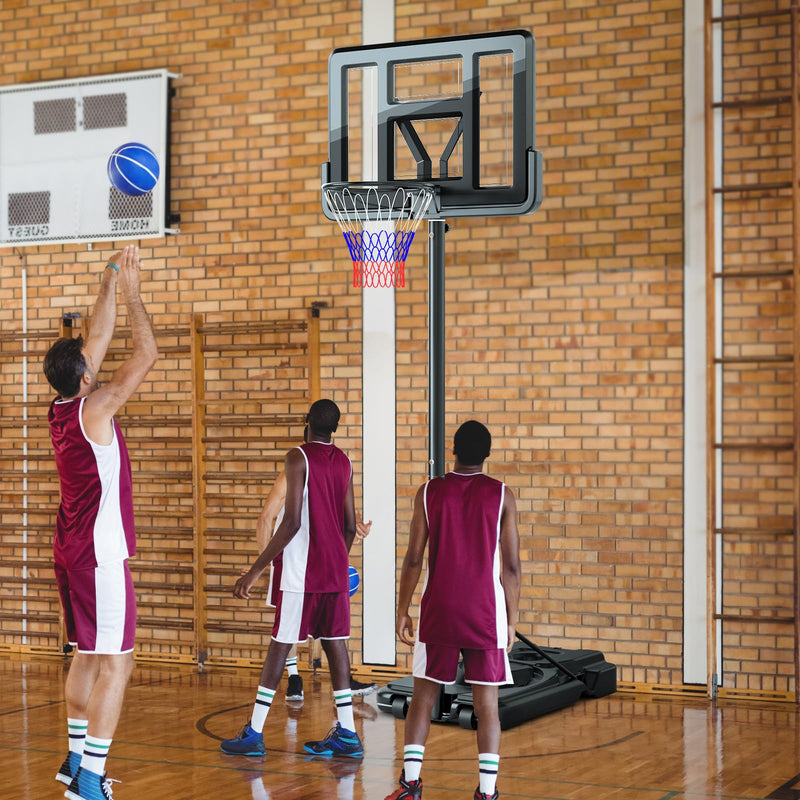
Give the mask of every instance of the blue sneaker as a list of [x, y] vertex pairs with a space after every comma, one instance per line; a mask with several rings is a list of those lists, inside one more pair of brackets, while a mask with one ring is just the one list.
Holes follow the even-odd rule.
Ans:
[[56, 780], [67, 785], [71, 783], [74, 776], [79, 769], [82, 758], [81, 754], [69, 751], [65, 758], [56, 776]]
[[306, 742], [303, 746], [305, 751], [315, 755], [334, 756], [348, 756], [356, 758], [363, 758], [363, 746], [356, 732], [344, 729], [338, 721], [323, 740]]
[[262, 733], [254, 731], [248, 723], [235, 738], [223, 740], [220, 745], [222, 752], [232, 755], [257, 756], [262, 756], [266, 755], [266, 750], [263, 739]]
[[72, 800], [112, 800], [111, 780], [106, 778], [106, 772], [101, 775], [79, 767], [63, 796]]

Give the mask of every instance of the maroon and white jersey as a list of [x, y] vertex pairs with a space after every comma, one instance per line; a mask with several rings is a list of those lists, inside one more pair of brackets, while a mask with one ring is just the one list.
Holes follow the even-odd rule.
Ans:
[[421, 600], [418, 640], [425, 643], [472, 649], [490, 649], [505, 648], [508, 643], [507, 618], [505, 597], [500, 579], [500, 523], [505, 488], [503, 483], [481, 473], [465, 474], [451, 472], [447, 475], [429, 480], [424, 489], [424, 505], [428, 529], [428, 569]]
[[85, 397], [68, 400], [55, 399], [51, 404], [48, 417], [56, 464], [60, 480], [61, 500], [57, 516], [54, 543], [54, 556], [56, 563], [71, 570], [90, 568], [133, 556], [135, 552], [135, 537], [130, 460], [124, 438], [116, 420], [112, 419], [113, 435], [110, 445], [99, 445], [89, 439], [83, 426], [82, 414]]
[[332, 443], [308, 442], [299, 447], [306, 463], [306, 471], [300, 529], [282, 552], [280, 587], [282, 591], [320, 593], [348, 591], [348, 555], [344, 537], [344, 506], [353, 467], [347, 455]]

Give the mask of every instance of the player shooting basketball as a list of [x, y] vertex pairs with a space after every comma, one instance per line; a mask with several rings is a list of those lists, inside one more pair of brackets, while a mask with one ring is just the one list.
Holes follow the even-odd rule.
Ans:
[[[135, 596], [127, 559], [135, 553], [131, 468], [125, 440], [114, 416], [141, 384], [159, 356], [150, 320], [140, 295], [140, 263], [138, 247], [128, 246], [107, 263], [91, 317], [92, 327], [87, 340], [63, 338], [54, 343], [44, 358], [43, 371], [58, 396], [51, 404], [48, 417], [61, 491], [54, 543], [55, 569], [69, 643], [78, 647], [67, 677], [65, 693], [70, 750], [56, 777], [68, 786], [65, 796], [74, 800], [105, 800], [111, 796], [105, 773], [106, 758], [122, 708], [125, 689], [132, 670], [136, 612]], [[132, 334], [132, 353], [103, 386], [96, 380], [115, 328], [118, 288], [125, 302]]]

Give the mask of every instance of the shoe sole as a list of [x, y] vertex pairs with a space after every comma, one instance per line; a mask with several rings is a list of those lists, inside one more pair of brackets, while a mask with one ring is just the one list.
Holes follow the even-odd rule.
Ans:
[[71, 784], [72, 778], [63, 775], [60, 773], [55, 776], [55, 779], [63, 784], [67, 785], [67, 786]]
[[369, 695], [378, 690], [376, 686], [372, 686], [364, 689], [351, 690], [352, 697], [361, 697]]
[[287, 694], [286, 699], [288, 701], [303, 701], [305, 696], [301, 695], [296, 695], [288, 696]]
[[315, 756], [331, 757], [336, 756], [344, 756], [354, 758], [363, 758], [364, 752], [363, 750], [356, 753], [335, 752], [332, 750], [321, 752], [313, 750], [304, 745], [303, 744], [303, 749], [308, 753]]
[[234, 756], [244, 756], [251, 757], [262, 756], [266, 756], [266, 751], [248, 751], [250, 752], [230, 751], [226, 750], [221, 747], [220, 749], [223, 754]]
[[64, 793], [64, 797], [69, 798], [69, 800], [85, 800], [85, 798], [83, 798], [79, 795], [68, 790]]

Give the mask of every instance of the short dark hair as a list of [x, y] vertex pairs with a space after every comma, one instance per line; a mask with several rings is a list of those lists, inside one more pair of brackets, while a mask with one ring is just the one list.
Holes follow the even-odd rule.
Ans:
[[338, 424], [340, 417], [340, 411], [337, 405], [332, 401], [328, 399], [320, 399], [312, 404], [307, 415], [307, 421], [312, 433], [325, 436], [329, 435], [337, 430]]
[[459, 462], [465, 466], [478, 466], [489, 456], [491, 448], [491, 435], [488, 429], [481, 423], [475, 420], [469, 420], [461, 425], [456, 432], [454, 438], [454, 453], [458, 458]]
[[82, 336], [74, 338], [59, 338], [50, 348], [45, 356], [43, 363], [43, 371], [50, 385], [63, 398], [71, 398], [77, 395], [80, 389], [82, 376], [88, 367], [82, 351], [83, 343]]

